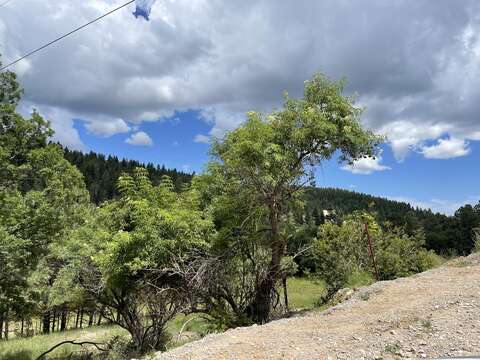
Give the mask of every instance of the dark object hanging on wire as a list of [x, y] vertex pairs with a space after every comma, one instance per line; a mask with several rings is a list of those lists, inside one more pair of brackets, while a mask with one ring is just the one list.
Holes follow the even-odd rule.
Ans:
[[57, 42], [82, 29], [121, 9], [136, 1], [137, 0], [131, 0], [118, 7], [113, 9], [106, 13], [98, 17], [79, 27], [65, 34], [34, 50], [33, 50], [14, 61], [5, 65], [0, 68], [0, 72], [24, 59], [36, 53]]
[[136, 0], [136, 8], [134, 13], [132, 14], [137, 18], [142, 16], [145, 20], [149, 21], [149, 17], [151, 12], [151, 10], [156, 0]]

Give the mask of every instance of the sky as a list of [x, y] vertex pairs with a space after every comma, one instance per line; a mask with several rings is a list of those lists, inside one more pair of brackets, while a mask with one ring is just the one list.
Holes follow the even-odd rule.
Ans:
[[[351, 167], [332, 161], [323, 164], [317, 171], [317, 185], [343, 188], [409, 202], [414, 205], [449, 214], [465, 203], [477, 203], [480, 199], [480, 85], [480, 2], [473, 0], [324, 0], [320, 1], [302, 0], [157, 0], [152, 6], [149, 20], [134, 16], [134, 3], [13, 66], [25, 91], [21, 111], [28, 114], [34, 107], [53, 124], [56, 140], [71, 148], [101, 152], [199, 173], [208, 159], [208, 142], [212, 136], [219, 137], [241, 124], [248, 110], [268, 112], [281, 106], [284, 90], [293, 96], [301, 96], [304, 81], [319, 71], [333, 79], [347, 78], [346, 93], [357, 95], [357, 104], [365, 108], [361, 121], [364, 126], [387, 136], [381, 156], [375, 159], [363, 159]], [[0, 53], [5, 64], [121, 4], [120, 0], [11, 0], [0, 4]]]

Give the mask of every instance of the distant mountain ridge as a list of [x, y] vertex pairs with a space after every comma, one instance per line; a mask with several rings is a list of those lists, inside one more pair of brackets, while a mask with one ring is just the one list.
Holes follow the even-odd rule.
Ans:
[[85, 153], [75, 150], [64, 149], [66, 159], [80, 170], [84, 177], [87, 188], [91, 196], [91, 200], [97, 204], [110, 199], [115, 198], [118, 194], [116, 184], [118, 177], [125, 173], [130, 173], [137, 167], [143, 167], [147, 169], [154, 184], [158, 184], [162, 175], [168, 175], [173, 181], [176, 189], [179, 190], [182, 185], [191, 181], [193, 174], [186, 173], [175, 169], [169, 169], [164, 166], [154, 165], [153, 163], [143, 164], [136, 160], [120, 159], [115, 156], [99, 154], [94, 152]]
[[409, 234], [420, 230], [424, 230], [427, 249], [432, 249], [439, 253], [443, 253], [449, 249], [459, 249], [457, 239], [465, 237], [465, 234], [458, 234], [458, 218], [437, 213], [433, 213], [430, 209], [424, 209], [416, 208], [407, 203], [392, 200], [367, 194], [342, 189], [332, 188], [309, 188], [305, 193], [306, 204], [308, 213], [313, 217], [321, 216], [321, 210], [326, 209], [334, 209], [339, 217], [355, 211], [368, 210], [376, 213], [379, 220], [382, 222], [388, 221], [396, 226], [403, 226]]
[[[335, 209], [336, 214], [341, 217], [354, 211], [365, 210], [374, 211], [381, 222], [388, 221], [394, 225], [404, 227], [407, 233], [411, 234], [416, 231], [424, 231], [427, 248], [443, 254], [448, 253], [468, 254], [474, 247], [472, 229], [480, 225], [480, 204], [475, 207], [468, 205], [460, 208], [454, 216], [447, 216], [443, 214], [435, 213], [428, 209], [416, 208], [407, 203], [392, 200], [367, 194], [336, 188], [307, 188], [304, 195], [306, 203], [306, 216], [320, 221], [322, 210], [327, 209]], [[190, 174], [150, 163], [144, 164], [136, 160], [120, 159], [115, 156], [108, 156], [93, 152], [85, 153], [74, 150], [65, 149], [65, 158], [78, 168], [84, 177], [93, 202], [98, 203], [117, 197], [116, 180], [124, 173], [131, 173], [135, 167], [143, 167], [147, 169], [154, 184], [158, 183], [163, 175], [167, 175], [172, 178], [176, 189], [180, 190], [183, 184], [190, 182], [194, 174]]]

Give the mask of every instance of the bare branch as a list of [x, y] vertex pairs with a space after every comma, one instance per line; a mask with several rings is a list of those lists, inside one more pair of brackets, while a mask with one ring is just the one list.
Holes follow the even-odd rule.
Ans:
[[37, 357], [36, 360], [39, 360], [44, 359], [45, 356], [59, 347], [68, 344], [82, 346], [86, 345], [90, 345], [94, 346], [97, 350], [102, 351], [104, 352], [109, 350], [100, 347], [100, 345], [106, 345], [102, 343], [98, 343], [87, 341], [81, 342], [77, 342], [74, 340], [67, 340], [57, 344]]

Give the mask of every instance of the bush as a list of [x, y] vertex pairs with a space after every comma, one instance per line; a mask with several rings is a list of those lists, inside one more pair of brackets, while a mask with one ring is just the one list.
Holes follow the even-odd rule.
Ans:
[[364, 269], [368, 263], [368, 254], [362, 243], [362, 231], [358, 224], [353, 222], [345, 222], [341, 225], [328, 222], [319, 227], [317, 238], [314, 242], [313, 247], [314, 258], [317, 262], [316, 267], [317, 271], [317, 275], [325, 281], [327, 285], [327, 299], [340, 289], [345, 286], [351, 274], [357, 269]]
[[407, 235], [401, 228], [387, 228], [381, 232], [382, 237], [379, 242], [376, 256], [381, 280], [389, 280], [401, 277], [405, 277], [417, 273], [422, 272], [439, 264], [441, 259], [432, 251], [428, 251], [422, 246], [426, 243], [422, 232], [418, 232], [411, 236]]
[[351, 288], [356, 288], [369, 285], [373, 283], [374, 281], [374, 277], [371, 270], [369, 268], [368, 270], [362, 269], [354, 269], [353, 271], [348, 278], [346, 285], [346, 287]]
[[370, 236], [373, 244], [379, 276], [381, 280], [389, 280], [410, 275], [421, 272], [440, 264], [441, 258], [432, 251], [427, 251], [424, 247], [425, 241], [424, 234], [420, 231], [410, 236], [402, 228], [392, 227], [388, 222], [381, 227], [370, 214], [356, 213], [349, 217], [341, 224], [328, 222], [320, 226], [314, 244], [312, 252], [316, 261], [317, 275], [327, 283], [327, 299], [340, 289], [347, 286], [354, 287], [368, 284], [372, 282], [373, 267], [368, 248], [368, 241], [364, 233], [364, 223], [368, 223]]
[[109, 341], [108, 345], [110, 349], [107, 356], [107, 360], [123, 360], [133, 357], [131, 356], [137, 355], [134, 351], [134, 347], [131, 340], [127, 337], [121, 336], [117, 336]]
[[480, 227], [477, 227], [473, 229], [474, 240], [475, 242], [473, 252], [480, 252]]

